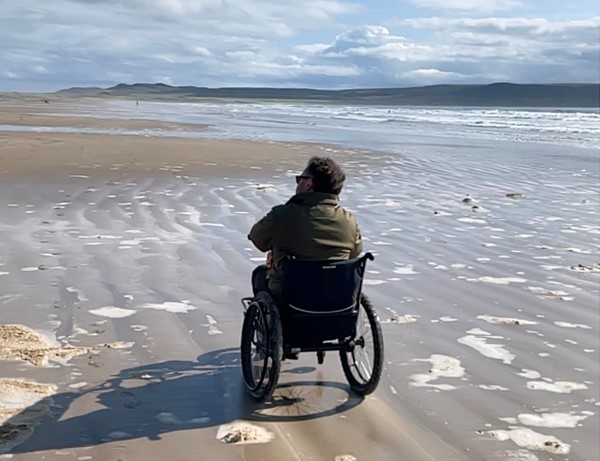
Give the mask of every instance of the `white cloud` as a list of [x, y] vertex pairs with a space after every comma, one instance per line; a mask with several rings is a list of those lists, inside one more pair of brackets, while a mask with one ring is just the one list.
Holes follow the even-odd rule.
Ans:
[[598, 27], [600, 27], [600, 17], [594, 17], [583, 20], [553, 21], [543, 18], [507, 17], [472, 18], [455, 18], [430, 17], [426, 18], [412, 18], [394, 22], [398, 25], [404, 25], [416, 28], [437, 30], [450, 28], [473, 29], [485, 31], [528, 33], [534, 35], [539, 35], [553, 33], [560, 33], [570, 31], [577, 31], [588, 30], [593, 31], [598, 35]]
[[258, 54], [252, 51], [229, 51], [224, 54], [230, 59], [237, 62], [256, 62], [257, 58], [259, 58]]
[[154, 76], [153, 78], [152, 76], [152, 81], [169, 85], [173, 85], [174, 84], [173, 79], [169, 76]]
[[320, 44], [316, 43], [318, 44], [299, 45], [295, 47], [296, 52], [311, 54], [316, 54], [321, 52], [324, 51], [330, 47], [330, 45], [328, 44]]
[[531, 63], [565, 65], [574, 64], [573, 58], [580, 58], [588, 63], [586, 67], [589, 69], [598, 63], [598, 56], [593, 56], [600, 51], [598, 39], [598, 30], [600, 30], [600, 17], [569, 21], [552, 21], [542, 18], [442, 18], [435, 17], [404, 20], [397, 24], [422, 29], [429, 29], [433, 31], [437, 40], [446, 44], [443, 55], [438, 58], [469, 59], [493, 58], [498, 59], [515, 59], [514, 64], [516, 66], [525, 61]]
[[326, 47], [318, 45], [313, 48], [316, 52], [329, 57], [345, 57], [358, 56], [389, 59], [404, 61], [425, 59], [431, 49], [427, 46], [423, 46], [407, 41], [404, 37], [392, 35], [387, 28], [380, 26], [374, 26], [366, 25], [345, 32], [337, 36], [334, 42]]
[[517, 0], [408, 0], [413, 4], [417, 6], [438, 10], [448, 10], [468, 12], [490, 13], [497, 11], [506, 11], [521, 7], [523, 3]]
[[517, 18], [488, 18], [482, 19], [460, 18], [422, 18], [400, 21], [399, 25], [433, 30], [432, 35], [416, 41], [393, 33], [388, 29], [380, 26], [363, 26], [341, 33], [328, 46], [317, 44], [295, 49], [309, 63], [334, 62], [339, 65], [351, 63], [363, 70], [361, 81], [378, 82], [370, 86], [424, 84], [439, 82], [454, 83], [483, 83], [496, 81], [537, 82], [592, 82], [598, 80], [597, 70], [600, 45], [595, 37], [600, 23], [596, 18], [583, 21], [551, 21], [543, 19]]
[[200, 56], [206, 56], [204, 57], [211, 56], [211, 55], [210, 51], [206, 48], [201, 46], [194, 46], [196, 47], [191, 47], [190, 51]]
[[37, 74], [47, 74], [49, 73], [48, 69], [41, 65], [36, 65], [31, 68], [31, 71]]
[[403, 77], [411, 79], [423, 79], [429, 83], [442, 81], [446, 82], [451, 81], [457, 81], [465, 79], [468, 76], [455, 72], [449, 72], [441, 71], [437, 69], [417, 69], [403, 74]]

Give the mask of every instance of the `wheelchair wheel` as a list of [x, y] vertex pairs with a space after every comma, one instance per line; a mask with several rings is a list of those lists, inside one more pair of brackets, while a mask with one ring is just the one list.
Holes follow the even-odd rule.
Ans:
[[361, 296], [354, 345], [340, 352], [341, 363], [345, 375], [353, 391], [360, 395], [366, 395], [371, 393], [378, 387], [383, 367], [384, 351], [383, 338], [380, 325], [374, 308], [367, 296], [363, 294]]
[[259, 402], [267, 400], [272, 394], [278, 382], [282, 356], [282, 332], [278, 309], [269, 294], [265, 292], [259, 292], [250, 304], [245, 314], [242, 330], [241, 348], [241, 358], [242, 372], [245, 383], [252, 397]]

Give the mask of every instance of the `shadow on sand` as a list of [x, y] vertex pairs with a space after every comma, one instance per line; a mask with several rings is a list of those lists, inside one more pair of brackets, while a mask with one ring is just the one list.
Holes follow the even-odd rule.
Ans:
[[[238, 420], [272, 422], [310, 420], [346, 411], [360, 403], [363, 399], [353, 395], [346, 383], [322, 382], [318, 371], [316, 380], [293, 381], [293, 377], [313, 371], [312, 367], [301, 367], [282, 373], [287, 382], [279, 386], [270, 402], [263, 404], [255, 403], [246, 392], [241, 377], [238, 348], [217, 350], [200, 356], [196, 361], [169, 361], [122, 370], [118, 375], [97, 386], [74, 392], [59, 393], [53, 396], [53, 417], [45, 419], [27, 440], [8, 451], [15, 453], [72, 448], [96, 445], [111, 441], [144, 438], [158, 440], [164, 434], [177, 431], [217, 426]], [[18, 424], [19, 414], [3, 425]]]

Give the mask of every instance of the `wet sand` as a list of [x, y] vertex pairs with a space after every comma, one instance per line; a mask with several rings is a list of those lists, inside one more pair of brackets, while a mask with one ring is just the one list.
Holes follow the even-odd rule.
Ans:
[[[550, 173], [533, 178], [524, 164], [505, 172], [468, 159], [462, 168], [449, 169], [432, 161], [321, 146], [108, 135], [0, 132], [0, 420], [0, 450], [17, 459], [197, 459], [315, 460], [594, 459], [598, 458], [598, 360], [600, 323], [598, 313], [598, 201], [595, 190], [562, 184]], [[347, 169], [349, 185], [341, 200], [359, 217], [367, 248], [376, 252], [365, 286], [381, 317], [386, 347], [386, 367], [378, 392], [363, 400], [350, 393], [336, 355], [329, 353], [322, 367], [311, 354], [285, 363], [273, 403], [256, 406], [243, 391], [238, 352], [242, 315], [240, 298], [249, 294], [249, 273], [264, 257], [245, 240], [249, 228], [261, 215], [293, 194], [293, 176], [315, 152], [331, 154]], [[37, 103], [3, 112], [3, 124], [19, 124], [20, 113], [35, 112], [35, 124], [50, 126], [74, 121], [44, 114]], [[126, 121], [98, 121], [99, 126], [128, 126]]]

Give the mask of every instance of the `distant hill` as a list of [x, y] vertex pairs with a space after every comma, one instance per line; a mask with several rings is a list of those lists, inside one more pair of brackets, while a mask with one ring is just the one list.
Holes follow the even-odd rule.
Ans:
[[441, 85], [407, 88], [381, 88], [371, 89], [325, 90], [294, 88], [256, 88], [246, 87], [212, 88], [188, 86], [177, 87], [160, 83], [154, 84], [137, 83], [132, 85], [120, 84], [110, 88], [72, 88], [59, 91], [63, 95], [104, 97], [121, 97], [141, 99], [168, 100], [185, 100], [206, 98], [217, 99], [256, 100], [287, 100], [355, 104], [385, 105], [473, 106], [552, 107], [600, 107], [600, 84], [525, 84], [497, 83], [486, 85]]

